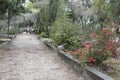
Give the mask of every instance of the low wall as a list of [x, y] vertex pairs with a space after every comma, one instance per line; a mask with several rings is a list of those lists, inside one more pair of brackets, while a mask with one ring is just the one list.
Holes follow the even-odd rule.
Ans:
[[57, 48], [56, 48], [52, 45], [47, 42], [48, 41], [44, 41], [44, 44], [48, 47], [53, 50], [57, 50]]
[[115, 80], [113, 78], [99, 71], [92, 67], [87, 67], [86, 69], [85, 67], [84, 74], [86, 77], [85, 76], [86, 80]]
[[52, 45], [48, 43], [50, 42], [45, 41], [44, 44], [49, 47], [49, 48], [53, 50], [57, 50], [58, 51], [58, 55], [67, 63], [73, 68], [81, 74], [82, 74], [85, 80], [115, 80], [113, 78], [99, 71], [92, 67], [85, 67], [81, 66], [80, 61], [78, 61], [78, 60], [73, 58], [72, 56], [68, 54], [63, 51], [59, 50], [58, 50]]
[[7, 41], [0, 44], [0, 49], [2, 49], [6, 47], [7, 47], [10, 42], [11, 41]]

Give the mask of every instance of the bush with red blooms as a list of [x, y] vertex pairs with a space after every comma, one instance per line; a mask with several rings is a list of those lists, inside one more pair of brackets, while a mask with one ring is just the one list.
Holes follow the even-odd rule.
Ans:
[[68, 51], [67, 49], [67, 52], [71, 53], [74, 57], [80, 60], [81, 62], [86, 63], [92, 63], [98, 65], [100, 64], [107, 59], [111, 57], [117, 58], [116, 57], [120, 55], [118, 55], [120, 51], [120, 38], [118, 38], [119, 35], [114, 31], [111, 30], [113, 29], [105, 27], [103, 28], [102, 29], [97, 31], [94, 33], [90, 33], [90, 41], [88, 42], [89, 41], [84, 41], [83, 43], [84, 47], [82, 47], [77, 50], [73, 51]]
[[[110, 28], [105, 27], [103, 28], [101, 29], [103, 30], [99, 30], [94, 33], [90, 34], [91, 42], [91, 49], [89, 50], [89, 54], [86, 56], [90, 58], [88, 59], [90, 63], [90, 59], [91, 61], [92, 62], [98, 64], [102, 63], [104, 61], [110, 57], [114, 57], [115, 58], [120, 55], [119, 54], [120, 50], [119, 52], [120, 46], [120, 39], [118, 34]], [[92, 56], [92, 60], [91, 58]]]

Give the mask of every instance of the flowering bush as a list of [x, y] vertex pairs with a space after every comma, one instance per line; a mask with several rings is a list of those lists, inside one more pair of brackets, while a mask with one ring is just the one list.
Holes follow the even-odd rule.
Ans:
[[90, 39], [89, 43], [88, 41], [85, 41], [83, 42], [84, 48], [79, 48], [78, 50], [74, 51], [68, 51], [72, 54], [78, 59], [83, 62], [88, 63], [92, 63], [97, 65], [102, 63], [104, 61], [110, 57], [115, 57], [115, 58], [117, 57], [119, 53], [117, 52], [119, 52], [120, 44], [120, 39], [118, 38], [118, 34], [116, 32], [112, 31], [112, 29], [106, 27], [104, 28], [101, 29], [103, 30], [99, 30], [94, 33], [90, 33]]
[[66, 52], [71, 54], [72, 56], [73, 54], [73, 57], [81, 61], [81, 63], [86, 63], [87, 59], [87, 58], [86, 54], [83, 53], [87, 53], [85, 47], [84, 49], [80, 49], [72, 51], [67, 49]]
[[[120, 39], [118, 40], [117, 41], [118, 36], [116, 32], [112, 31], [112, 29], [110, 28], [104, 27], [106, 28], [102, 28], [102, 30], [100, 30], [93, 34], [93, 33], [90, 35], [91, 39], [91, 49], [89, 51], [89, 55], [88, 53], [87, 57], [92, 57], [92, 58], [96, 60], [94, 62], [98, 64], [103, 62], [105, 60], [110, 57], [117, 57], [118, 55], [119, 50], [120, 46]], [[97, 41], [94, 41], [95, 40]]]

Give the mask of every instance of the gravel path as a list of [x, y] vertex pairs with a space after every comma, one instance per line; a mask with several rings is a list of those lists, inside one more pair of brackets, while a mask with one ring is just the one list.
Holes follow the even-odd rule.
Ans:
[[18, 35], [15, 40], [12, 41], [12, 42], [7, 48], [0, 50], [0, 80], [80, 80], [80, 75], [77, 73], [72, 69], [65, 63], [64, 62], [56, 53], [48, 49], [42, 42], [43, 41], [38, 40], [36, 36], [35, 35], [25, 34], [20, 34], [22, 35]]

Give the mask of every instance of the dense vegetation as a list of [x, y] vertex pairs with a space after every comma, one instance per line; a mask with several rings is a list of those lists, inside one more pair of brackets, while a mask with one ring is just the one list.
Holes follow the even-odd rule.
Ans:
[[[40, 7], [39, 5], [40, 10], [38, 16], [39, 14], [35, 27], [38, 33], [39, 34], [44, 37], [49, 37], [54, 40], [55, 46], [64, 45], [64, 48], [68, 50], [67, 51], [75, 55], [76, 57], [84, 62], [101, 63], [108, 58], [112, 56], [116, 56], [118, 52], [115, 51], [118, 50], [119, 47], [120, 46], [115, 44], [119, 44], [119, 39], [118, 42], [114, 42], [114, 41], [118, 36], [119, 30], [117, 34], [116, 31], [119, 26], [116, 25], [119, 25], [119, 9], [118, 9], [120, 2], [119, 0], [113, 1], [115, 0], [76, 0], [78, 1], [62, 0], [57, 1], [53, 0], [46, 0]], [[90, 36], [94, 36], [96, 38], [94, 38]], [[105, 47], [109, 47], [109, 49], [107, 48]], [[95, 53], [99, 53], [99, 55], [97, 54]], [[98, 34], [99, 31], [99, 36]]]
[[[120, 40], [118, 39], [120, 31], [120, 26], [118, 26], [120, 22], [119, 18], [120, 14], [119, 5], [120, 5], [120, 1], [118, 0], [30, 0], [28, 7], [31, 12], [29, 15], [32, 14], [32, 16], [26, 17], [25, 18], [21, 17], [23, 21], [18, 25], [21, 26], [25, 26], [30, 25], [28, 26], [34, 25], [34, 29], [36, 33], [43, 37], [48, 37], [52, 39], [53, 39], [55, 46], [63, 45], [66, 50], [72, 54], [74, 54], [78, 59], [85, 59], [82, 61], [86, 62], [89, 61], [93, 63], [97, 63], [97, 61], [101, 63], [108, 58], [112, 56], [114, 56], [114, 57], [118, 55], [119, 49], [120, 46], [118, 45]], [[27, 11], [25, 7], [23, 7], [24, 0], [0, 0], [0, 19], [4, 19], [6, 16], [8, 20], [8, 32], [9, 34], [10, 20], [21, 13], [25, 13]], [[35, 18], [31, 17], [35, 15]], [[95, 53], [100, 53], [99, 55]], [[18, 29], [20, 28], [16, 28], [14, 29]], [[116, 42], [114, 41], [117, 40]]]
[[42, 4], [39, 6], [40, 8], [39, 14], [37, 15], [39, 15], [37, 20], [36, 25], [37, 33], [39, 33], [44, 32], [48, 37], [49, 35], [49, 26], [55, 21], [57, 12], [58, 5], [59, 1], [57, 0], [46, 0], [45, 2], [47, 3]]
[[21, 13], [25, 13], [30, 11], [29, 10], [23, 6], [23, 3], [26, 1], [24, 0], [0, 0], [0, 22], [1, 20], [0, 24], [0, 28], [4, 27], [2, 26], [6, 27], [6, 26], [9, 28], [3, 30], [8, 30], [4, 32], [7, 32], [8, 36], [10, 32], [11, 34], [11, 32], [10, 28], [9, 30], [10, 26], [13, 26], [14, 28], [14, 24], [12, 25], [11, 24], [11, 20], [14, 19], [19, 15], [21, 15]]
[[3, 33], [14, 34], [18, 33], [20, 28], [22, 27], [33, 26], [34, 30], [34, 32], [42, 37], [52, 39], [53, 43], [56, 47], [60, 46], [64, 47], [64, 51], [65, 51], [82, 62], [83, 64], [86, 63], [100, 66], [102, 64], [107, 60], [112, 58], [117, 59], [120, 55], [120, 11], [119, 7], [120, 3], [120, 0], [29, 0], [28, 8], [24, 6], [25, 0], [0, 0], [0, 33]]

